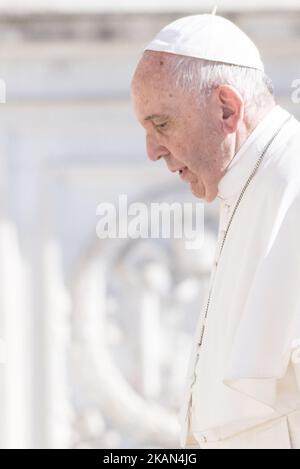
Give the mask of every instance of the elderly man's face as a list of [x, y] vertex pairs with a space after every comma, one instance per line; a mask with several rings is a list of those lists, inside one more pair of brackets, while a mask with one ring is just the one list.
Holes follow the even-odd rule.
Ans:
[[148, 156], [153, 161], [164, 158], [170, 171], [176, 171], [182, 168], [181, 178], [190, 184], [191, 190], [195, 196], [211, 201], [217, 196], [219, 182], [230, 159], [230, 147], [227, 142], [222, 126], [221, 109], [216, 101], [209, 101], [203, 112], [195, 99], [195, 95], [184, 93], [181, 89], [173, 87], [168, 68], [168, 54], [157, 52], [146, 52], [140, 62], [135, 73], [132, 83], [132, 95], [136, 114], [139, 121], [146, 131], [146, 139]]

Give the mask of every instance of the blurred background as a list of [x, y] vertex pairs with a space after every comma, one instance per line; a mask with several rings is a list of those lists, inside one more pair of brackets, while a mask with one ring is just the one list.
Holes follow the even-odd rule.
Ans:
[[96, 208], [100, 202], [117, 203], [119, 194], [128, 194], [128, 202], [192, 201], [185, 186], [167, 171], [163, 163], [154, 164], [147, 161], [143, 131], [136, 121], [130, 102], [130, 83], [134, 69], [146, 44], [164, 25], [184, 15], [211, 12], [215, 4], [219, 5], [218, 13], [232, 20], [249, 34], [259, 47], [269, 76], [273, 78], [278, 102], [300, 118], [300, 105], [292, 102], [292, 82], [300, 77], [300, 0], [255, 1], [137, 0], [0, 0], [0, 78], [6, 82], [6, 103], [0, 105], [0, 448], [179, 448], [179, 429], [178, 412], [183, 394], [185, 377], [194, 328], [199, 315], [214, 253], [218, 208], [215, 203], [205, 207], [205, 244], [198, 252], [186, 250], [183, 242], [174, 239], [140, 240], [99, 240], [96, 235]]

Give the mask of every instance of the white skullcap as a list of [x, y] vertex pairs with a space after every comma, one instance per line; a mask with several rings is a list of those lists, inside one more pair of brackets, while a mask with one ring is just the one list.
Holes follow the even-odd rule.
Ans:
[[252, 68], [264, 71], [264, 67], [258, 49], [249, 37], [232, 22], [220, 16], [212, 14], [203, 14], [184, 17], [173, 22], [164, 27], [153, 39], [144, 50], [149, 50], [158, 51], [193, 57]]

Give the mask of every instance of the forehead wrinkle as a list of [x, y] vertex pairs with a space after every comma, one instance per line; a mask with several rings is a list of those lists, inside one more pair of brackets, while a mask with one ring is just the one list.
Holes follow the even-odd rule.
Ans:
[[168, 54], [164, 52], [150, 51], [146, 50], [143, 55], [138, 64], [135, 72], [134, 81], [140, 82], [141, 80], [142, 83], [149, 80], [153, 83], [157, 82], [161, 83], [162, 79], [166, 79], [169, 83], [168, 68]]

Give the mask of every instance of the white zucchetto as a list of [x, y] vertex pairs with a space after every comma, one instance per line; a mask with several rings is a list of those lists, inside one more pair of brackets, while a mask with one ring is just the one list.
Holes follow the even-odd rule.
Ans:
[[240, 29], [230, 21], [220, 16], [212, 14], [203, 14], [201, 15], [194, 15], [181, 18], [169, 24], [162, 29], [147, 46], [144, 50], [148, 50], [165, 52], [235, 65], [257, 69], [263, 72], [264, 66], [257, 48], [251, 39]]

